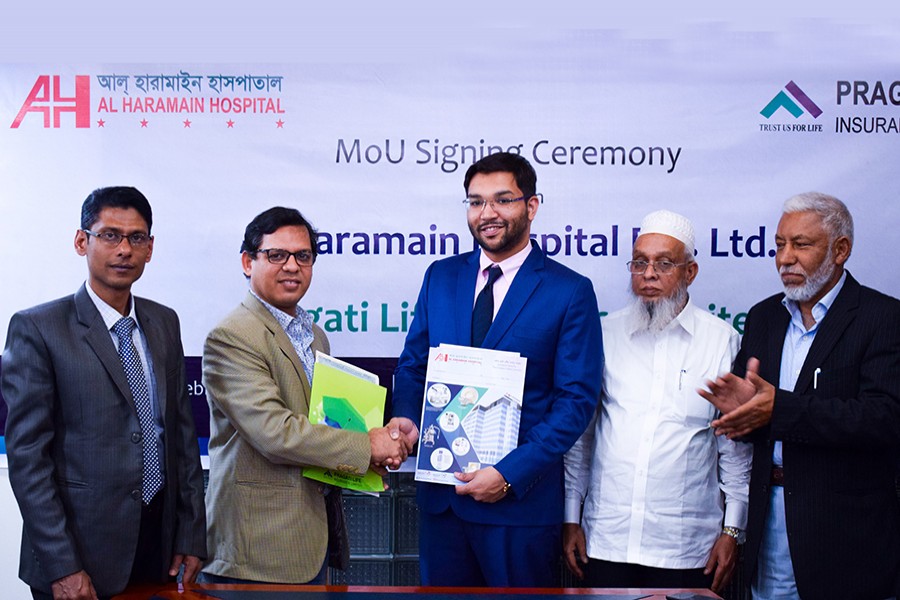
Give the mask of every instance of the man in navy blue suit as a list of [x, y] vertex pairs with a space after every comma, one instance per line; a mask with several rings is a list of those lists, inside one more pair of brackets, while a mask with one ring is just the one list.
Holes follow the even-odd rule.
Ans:
[[536, 174], [527, 160], [517, 154], [497, 153], [479, 160], [469, 168], [464, 179], [468, 226], [481, 249], [435, 262], [426, 272], [407, 339], [396, 370], [393, 396], [395, 432], [404, 435], [411, 449], [418, 435], [429, 349], [443, 343], [517, 352], [528, 359], [517, 448], [493, 466], [457, 475], [458, 486], [418, 483], [420, 518], [420, 569], [422, 585], [550, 587], [558, 585], [564, 498], [562, 457], [588, 425], [599, 398], [603, 362], [601, 332], [596, 298], [590, 280], [546, 257], [530, 237], [530, 228], [542, 199], [536, 192]]

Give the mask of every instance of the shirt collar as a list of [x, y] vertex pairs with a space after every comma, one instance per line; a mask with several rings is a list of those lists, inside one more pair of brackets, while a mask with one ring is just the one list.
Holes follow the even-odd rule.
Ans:
[[674, 325], [670, 323], [669, 327], [681, 327], [689, 336], [693, 336], [695, 328], [695, 316], [693, 311], [688, 310], [691, 305], [689, 296], [686, 303], [682, 310], [673, 321]]
[[492, 265], [496, 264], [500, 266], [501, 270], [504, 274], [517, 271], [524, 263], [532, 249], [532, 245], [529, 241], [525, 248], [504, 260], [497, 263], [491, 261], [481, 250], [479, 261], [480, 268], [479, 273], [483, 273], [488, 268]]
[[[842, 288], [847, 276], [847, 271], [845, 270], [836, 285], [819, 300], [812, 308], [812, 315], [815, 320], [816, 326], [822, 321]], [[794, 322], [802, 323], [802, 315], [798, 304], [796, 301], [789, 299], [785, 296], [781, 301], [790, 314]]]
[[[124, 316], [98, 296], [87, 281], [85, 287], [88, 294], [101, 316], [108, 330], [112, 330], [116, 323]], [[140, 323], [137, 317], [136, 310], [136, 304], [133, 300], [133, 295], [130, 295], [128, 303], [129, 309], [125, 317], [129, 317], [133, 318], [139, 331], [140, 329]]]
[[303, 330], [312, 330], [312, 318], [309, 313], [297, 304], [297, 315], [293, 316], [270, 304], [264, 300], [251, 289], [251, 294], [264, 305], [275, 318], [286, 332], [292, 325], [299, 324]]

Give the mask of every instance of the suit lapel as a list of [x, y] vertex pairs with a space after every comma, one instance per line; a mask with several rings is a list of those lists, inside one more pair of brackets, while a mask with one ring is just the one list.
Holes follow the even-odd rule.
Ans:
[[124, 398], [130, 399], [132, 408], [135, 408], [130, 387], [127, 380], [122, 363], [112, 340], [110, 332], [107, 328], [99, 312], [87, 292], [83, 285], [75, 294], [75, 302], [77, 318], [80, 324], [85, 327], [85, 340], [109, 374], [112, 380]]
[[152, 371], [155, 379], [156, 397], [161, 415], [165, 414], [167, 400], [166, 391], [166, 348], [165, 337], [154, 314], [141, 299], [133, 297], [137, 306], [136, 310], [142, 333], [147, 341], [152, 363]]
[[777, 386], [780, 379], [780, 374], [782, 358], [787, 330], [790, 323], [790, 314], [784, 306], [779, 301], [775, 307], [775, 313], [771, 321], [772, 333], [766, 336], [767, 344], [766, 355], [771, 358], [769, 363], [760, 365], [761, 374], [763, 378]]
[[[540, 285], [542, 278], [539, 273], [544, 264], [544, 255], [534, 242], [532, 242], [532, 249], [528, 256], [516, 275], [485, 338], [483, 348], [494, 348], [514, 322], [529, 299]], [[469, 320], [471, 324], [471, 310]]]
[[310, 383], [307, 378], [302, 363], [285, 331], [271, 312], [249, 291], [247, 296], [243, 303], [246, 307], [262, 321], [274, 339], [281, 352], [291, 363], [303, 387], [304, 392], [308, 398], [310, 391]]
[[474, 293], [479, 273], [479, 262], [480, 252], [472, 252], [464, 268], [458, 272], [456, 291], [457, 296], [454, 303], [456, 310], [455, 321], [457, 325], [456, 335], [459, 345], [472, 345], [472, 324], [474, 301], [475, 297]]
[[794, 391], [801, 392], [808, 389], [814, 377], [816, 369], [820, 367], [834, 348], [841, 336], [854, 319], [859, 303], [860, 286], [848, 272], [844, 284], [820, 325], [800, 373]]

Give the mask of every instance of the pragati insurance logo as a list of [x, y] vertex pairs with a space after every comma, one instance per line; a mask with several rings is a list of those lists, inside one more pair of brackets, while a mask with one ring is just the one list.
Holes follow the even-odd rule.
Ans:
[[769, 121], [760, 125], [760, 131], [770, 132], [801, 133], [814, 133], [823, 131], [823, 124], [804, 122], [773, 122], [773, 118], [780, 118], [789, 115], [796, 120], [807, 115], [813, 119], [817, 119], [823, 112], [819, 106], [792, 80], [785, 85], [784, 89], [778, 91], [759, 113]]
[[148, 128], [155, 126], [188, 129], [199, 123], [232, 129], [239, 125], [254, 123], [284, 128], [286, 112], [281, 94], [284, 77], [280, 75], [228, 74], [219, 73], [194, 75], [184, 69], [173, 73], [114, 73], [95, 75], [77, 75], [66, 77], [55, 74], [41, 74], [37, 76], [11, 124], [10, 129], [25, 127], [62, 128], [125, 127]]

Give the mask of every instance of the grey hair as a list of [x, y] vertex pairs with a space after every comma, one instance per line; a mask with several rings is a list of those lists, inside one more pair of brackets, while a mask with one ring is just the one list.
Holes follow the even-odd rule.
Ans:
[[824, 227], [830, 236], [832, 242], [840, 237], [848, 237], [852, 247], [854, 231], [853, 219], [845, 204], [837, 198], [829, 195], [817, 192], [807, 192], [791, 197], [785, 201], [783, 207], [783, 214], [802, 212], [815, 212], [821, 219]]

